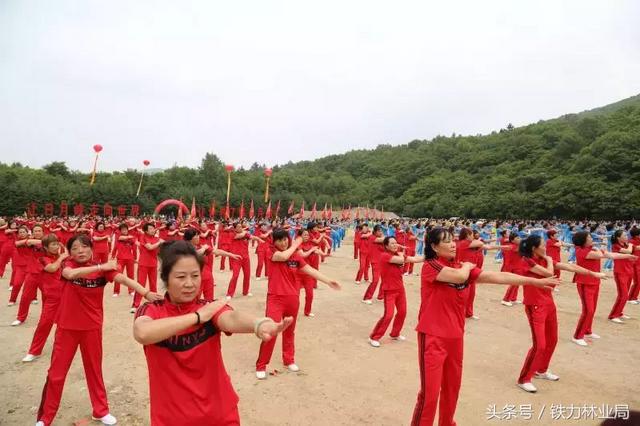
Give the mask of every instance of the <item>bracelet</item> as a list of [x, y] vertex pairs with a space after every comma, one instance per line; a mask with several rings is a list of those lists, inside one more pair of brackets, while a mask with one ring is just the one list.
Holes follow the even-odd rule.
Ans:
[[254, 333], [256, 336], [256, 337], [260, 338], [260, 336], [258, 334], [259, 327], [264, 323], [269, 321], [273, 322], [273, 320], [271, 318], [267, 317], [262, 317], [264, 318], [259, 318], [254, 321]]
[[100, 264], [97, 265], [98, 271], [102, 271], [102, 265]]
[[196, 314], [197, 318], [196, 326], [197, 324], [198, 326], [201, 322], [201, 318], [199, 312], [195, 311], [194, 313]]

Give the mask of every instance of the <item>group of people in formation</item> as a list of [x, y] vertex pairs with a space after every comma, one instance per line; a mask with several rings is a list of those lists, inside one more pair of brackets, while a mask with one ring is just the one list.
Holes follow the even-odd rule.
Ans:
[[[256, 379], [265, 380], [278, 333], [282, 335], [282, 361], [290, 372], [300, 371], [295, 361], [295, 329], [300, 303], [300, 290], [305, 289], [303, 315], [313, 317], [313, 297], [319, 281], [337, 291], [341, 284], [319, 272], [320, 265], [341, 243], [349, 226], [355, 227], [353, 256], [357, 261], [356, 284], [368, 283], [361, 302], [372, 305], [374, 297], [384, 303], [384, 313], [369, 335], [369, 344], [377, 349], [391, 324], [390, 338], [402, 341], [407, 299], [402, 277], [414, 273], [414, 265], [421, 262], [421, 300], [417, 328], [421, 384], [411, 424], [432, 425], [438, 410], [440, 425], [452, 425], [461, 383], [464, 327], [466, 318], [478, 319], [473, 310], [476, 284], [498, 284], [507, 286], [502, 305], [524, 304], [533, 339], [516, 384], [526, 392], [537, 392], [532, 379], [560, 380], [549, 368], [557, 340], [557, 318], [553, 292], [562, 271], [572, 272], [583, 309], [572, 340], [581, 347], [600, 337], [592, 331], [600, 281], [607, 278], [601, 270], [601, 260], [611, 261], [618, 295], [608, 319], [624, 325], [626, 303], [638, 304], [640, 270], [640, 228], [634, 224], [464, 222], [456, 220], [326, 222], [321, 224], [292, 218], [270, 222], [192, 220], [179, 223], [151, 218], [86, 218], [0, 218], [0, 278], [11, 263], [9, 307], [19, 303], [14, 327], [24, 323], [40, 289], [43, 308], [24, 362], [31, 362], [40, 357], [53, 324], [57, 324], [50, 362], [35, 425], [51, 425], [57, 413], [67, 373], [79, 346], [95, 420], [109, 426], [118, 422], [110, 412], [102, 374], [103, 295], [107, 284], [113, 282], [113, 297], [119, 297], [122, 285], [132, 297], [133, 338], [143, 346], [149, 374], [151, 424], [156, 425], [239, 425], [238, 399], [225, 369], [221, 353], [221, 334], [254, 333], [261, 343], [255, 366]], [[250, 248], [257, 255], [256, 279], [268, 278], [265, 316], [258, 318], [230, 307], [242, 271], [242, 296], [251, 297]], [[215, 255], [220, 258], [219, 269], [224, 270], [228, 261], [232, 274], [224, 297], [216, 299], [213, 272]], [[502, 264], [501, 272], [483, 271], [484, 256], [491, 249]], [[561, 262], [562, 247], [571, 251], [569, 262]], [[158, 292], [158, 273], [165, 287], [163, 296]], [[518, 287], [523, 286], [523, 302], [518, 301]]]

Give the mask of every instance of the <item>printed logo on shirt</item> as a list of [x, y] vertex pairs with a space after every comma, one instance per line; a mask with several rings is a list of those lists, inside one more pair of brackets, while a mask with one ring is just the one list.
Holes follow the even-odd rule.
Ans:
[[290, 268], [295, 268], [295, 269], [299, 268], [299, 266], [300, 262], [296, 260], [288, 260], [287, 262], [287, 266]]
[[88, 288], [95, 288], [102, 287], [106, 286], [107, 282], [104, 277], [99, 277], [94, 279], [86, 278], [77, 278], [70, 281], [73, 284], [81, 287]]
[[459, 291], [463, 290], [469, 286], [469, 285], [468, 281], [460, 284], [450, 283], [445, 283], [449, 286]]
[[177, 336], [173, 336], [165, 340], [154, 344], [157, 346], [166, 348], [173, 352], [183, 352], [192, 349], [205, 342], [210, 338], [216, 335], [218, 332], [217, 328], [214, 326], [212, 321], [208, 321], [200, 328], [190, 333]]

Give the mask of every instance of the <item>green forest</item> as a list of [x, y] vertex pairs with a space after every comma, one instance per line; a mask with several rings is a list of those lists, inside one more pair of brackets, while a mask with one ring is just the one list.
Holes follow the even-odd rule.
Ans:
[[[319, 159], [275, 166], [271, 180], [271, 200], [282, 202], [281, 214], [293, 199], [297, 210], [304, 199], [307, 210], [316, 201], [320, 210], [326, 202], [337, 209], [343, 206], [373, 206], [405, 216], [420, 217], [516, 218], [623, 219], [640, 217], [640, 95], [604, 107], [520, 127], [509, 125], [488, 135], [436, 137], [430, 140], [415, 140], [400, 146], [382, 145], [372, 150], [356, 150]], [[194, 196], [199, 205], [223, 204], [226, 195], [226, 174], [223, 161], [213, 153], [206, 153], [198, 168], [174, 167], [146, 176], [140, 197], [135, 196], [140, 177], [137, 170], [97, 174], [95, 185], [89, 187], [89, 174], [69, 170], [64, 162], [54, 162], [39, 169], [0, 163], [0, 215], [22, 214], [30, 202], [38, 203], [39, 213], [46, 202], [59, 202], [91, 204], [140, 204], [142, 212], [151, 212], [159, 201], [169, 198], [183, 199], [188, 206]], [[256, 163], [251, 168], [234, 170], [230, 204], [236, 205], [254, 199], [257, 208], [262, 205], [265, 183], [264, 166]]]

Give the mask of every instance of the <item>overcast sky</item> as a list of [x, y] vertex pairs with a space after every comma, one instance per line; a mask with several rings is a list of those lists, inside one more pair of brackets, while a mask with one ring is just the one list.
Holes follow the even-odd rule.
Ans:
[[105, 146], [98, 167], [103, 170], [138, 168], [144, 158], [152, 161], [152, 167], [196, 166], [208, 150], [229, 164], [249, 166], [255, 161], [269, 165], [308, 159], [386, 143], [400, 144], [437, 135], [486, 133], [512, 123], [519, 125], [596, 107], [640, 93], [640, 2], [634, 0], [518, 1], [296, 1], [170, 1], [0, 0], [0, 162], [19, 162], [36, 168], [52, 161], [65, 161], [72, 169], [89, 170], [92, 160], [92, 144]]

